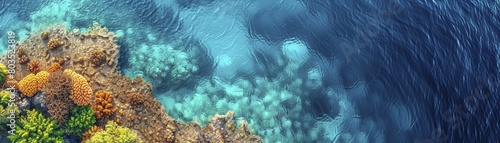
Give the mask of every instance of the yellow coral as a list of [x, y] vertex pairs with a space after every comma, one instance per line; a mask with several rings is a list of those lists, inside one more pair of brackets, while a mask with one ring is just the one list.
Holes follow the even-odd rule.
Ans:
[[46, 71], [42, 71], [37, 74], [30, 74], [23, 78], [18, 84], [19, 90], [25, 95], [29, 97], [32, 97], [35, 93], [43, 88], [43, 87], [47, 82], [50, 74]]
[[81, 75], [69, 69], [65, 69], [63, 73], [70, 77], [72, 81], [72, 85], [70, 98], [72, 99], [74, 103], [80, 106], [84, 106], [89, 104], [91, 101], [92, 94], [92, 90], [89, 84], [85, 78]]

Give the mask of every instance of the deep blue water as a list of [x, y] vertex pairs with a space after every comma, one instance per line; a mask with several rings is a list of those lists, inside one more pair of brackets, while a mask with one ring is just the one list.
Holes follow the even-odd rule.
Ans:
[[[45, 19], [51, 15], [59, 15], [54, 22], [66, 22], [71, 28], [86, 28], [94, 20], [119, 34], [120, 29], [126, 35], [118, 41], [122, 49], [120, 59], [122, 71], [130, 76], [140, 75], [150, 77], [155, 86], [155, 94], [173, 117], [188, 121], [198, 119], [203, 121], [203, 117], [189, 117], [181, 109], [197, 106], [191, 102], [200, 100], [196, 90], [205, 79], [215, 84], [211, 79], [218, 77], [225, 80], [221, 85], [236, 84], [239, 79], [249, 80], [254, 87], [248, 96], [252, 100], [262, 101], [268, 92], [260, 96], [257, 82], [252, 81], [257, 77], [264, 77], [277, 82], [271, 89], [289, 91], [304, 102], [297, 103], [303, 116], [296, 117], [286, 112], [287, 117], [258, 129], [257, 133], [271, 141], [315, 142], [499, 142], [500, 127], [499, 121], [500, 69], [500, 4], [499, 0], [443, 1], [417, 0], [413, 1], [391, 0], [322, 0], [244, 1], [182, 0], [156, 1], [152, 0], [136, 1], [131, 0], [96, 3], [90, 2], [13, 2], [2, 0], [0, 4], [0, 33], [12, 30], [23, 34], [53, 22]], [[160, 78], [150, 75], [131, 60], [138, 52], [133, 50], [146, 44], [149, 49], [162, 46], [152, 46], [171, 42], [180, 37], [187, 39], [184, 51], [199, 50], [197, 57], [199, 71], [181, 82], [172, 81], [170, 76]], [[291, 38], [300, 39], [307, 47], [307, 58], [295, 73], [296, 78], [286, 76], [287, 66], [283, 66], [283, 45]], [[306, 83], [311, 69], [318, 69], [322, 74], [320, 87], [312, 88]], [[250, 121], [254, 116], [255, 124], [266, 124], [266, 118], [249, 111], [235, 115]], [[57, 5], [71, 5], [66, 9], [40, 14], [41, 9], [55, 3]], [[297, 92], [286, 88], [296, 79], [303, 79], [304, 83]], [[242, 101], [228, 95], [208, 98], [219, 104], [216, 100]], [[287, 99], [279, 103], [287, 111], [295, 111]], [[324, 121], [324, 117], [332, 118], [344, 116], [350, 117], [342, 118], [342, 122]], [[309, 130], [319, 130], [319, 136], [307, 135]], [[271, 134], [265, 127], [281, 126]], [[277, 134], [293, 139], [265, 137]], [[183, 103], [177, 107], [169, 104], [173, 102]], [[6, 43], [6, 33], [2, 35], [2, 43]], [[227, 106], [247, 105], [238, 102]], [[293, 125], [289, 128], [285, 125], [289, 120]], [[297, 60], [305, 57], [299, 54]], [[195, 115], [203, 112], [192, 111]], [[329, 94], [331, 90], [339, 94]], [[284, 63], [291, 65], [293, 60]], [[237, 107], [226, 107], [233, 110]], [[267, 110], [272, 107], [265, 105]]]

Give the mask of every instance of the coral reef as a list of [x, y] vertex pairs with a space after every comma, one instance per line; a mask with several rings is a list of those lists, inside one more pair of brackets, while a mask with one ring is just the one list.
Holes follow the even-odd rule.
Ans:
[[64, 74], [70, 77], [72, 82], [72, 86], [70, 98], [72, 99], [74, 103], [80, 106], [84, 106], [89, 104], [91, 102], [92, 94], [92, 89], [85, 78], [81, 75], [75, 72], [70, 69], [66, 69], [65, 71], [64, 69]]
[[17, 50], [16, 55], [17, 53], [18, 60], [20, 64], [25, 64], [29, 62], [29, 58], [26, 53], [25, 50], [25, 48], [21, 47], [20, 46]]
[[140, 143], [141, 141], [136, 134], [129, 129], [124, 127], [119, 126], [116, 122], [110, 121], [106, 124], [105, 130], [100, 131], [94, 134], [90, 139], [85, 142], [88, 143]]
[[19, 89], [23, 94], [29, 97], [31, 97], [38, 91], [42, 89], [42, 88], [47, 82], [50, 74], [49, 73], [45, 71], [42, 71], [36, 74], [36, 75], [31, 73], [24, 78], [18, 83]]
[[82, 143], [86, 143], [87, 140], [91, 138], [94, 134], [102, 130], [103, 129], [99, 126], [94, 125], [88, 129], [81, 137], [82, 139]]
[[49, 142], [62, 143], [63, 141], [62, 134], [63, 136], [64, 131], [60, 129], [60, 127], [52, 120], [43, 116], [42, 114], [35, 110], [28, 110], [26, 118], [21, 119], [17, 121], [15, 126], [16, 132], [15, 134], [11, 134], [7, 137], [11, 140], [10, 141], [15, 143], [22, 142]]
[[95, 114], [97, 118], [97, 119], [106, 118], [107, 118], [114, 113], [115, 109], [113, 106], [114, 101], [113, 103], [114, 98], [111, 92], [102, 91], [98, 91], [95, 95], [95, 103], [92, 104], [92, 109], [94, 109]]
[[46, 71], [50, 73], [52, 73], [58, 70], [62, 70], [62, 69], [61, 65], [57, 62], [55, 64], [54, 62], [51, 66], [47, 67]]
[[40, 70], [40, 66], [38, 61], [36, 60], [32, 60], [28, 65], [28, 70], [30, 73], [37, 74]]
[[[83, 32], [67, 31], [64, 26], [59, 25], [55, 25], [43, 30], [48, 32], [52, 38], [64, 39], [65, 45], [69, 45], [62, 48], [57, 48], [52, 50], [45, 48], [46, 44], [38, 35], [30, 37], [18, 44], [24, 50], [22, 55], [25, 55], [27, 60], [32, 59], [36, 59], [40, 64], [42, 69], [47, 69], [46, 65], [51, 65], [58, 62], [64, 72], [58, 69], [50, 74], [49, 78], [55, 75], [63, 75], [67, 76], [67, 80], [62, 80], [50, 79], [43, 89], [47, 94], [45, 97], [47, 101], [58, 101], [56, 102], [47, 102], [51, 118], [62, 112], [56, 110], [64, 109], [69, 110], [73, 107], [65, 107], [58, 105], [50, 105], [50, 103], [72, 103], [63, 106], [68, 106], [73, 104], [72, 102], [82, 105], [88, 105], [88, 102], [92, 101], [92, 91], [106, 91], [114, 94], [113, 101], [115, 110], [119, 112], [109, 117], [109, 121], [116, 121], [118, 125], [128, 128], [137, 134], [137, 138], [139, 138], [145, 142], [185, 142], [184, 139], [197, 139], [202, 142], [201, 134], [204, 130], [201, 126], [195, 123], [189, 124], [178, 122], [169, 116], [161, 103], [156, 100], [152, 93], [152, 85], [141, 78], [130, 79], [129, 77], [123, 75], [117, 70], [118, 60], [118, 45], [115, 44], [116, 36], [95, 22], [88, 30]], [[172, 54], [173, 64], [182, 67], [188, 71], [192, 71], [197, 68], [196, 61], [191, 61], [183, 54], [178, 55]], [[27, 65], [23, 63], [16, 63], [15, 70], [17, 71], [12, 80], [19, 81], [29, 77], [34, 78], [27, 70]], [[92, 66], [91, 59], [91, 51], [101, 48], [106, 57], [104, 62], [99, 66]], [[127, 95], [132, 93], [141, 94], [143, 99], [142, 104], [133, 104], [138, 102], [132, 102]], [[250, 132], [246, 132], [253, 138], [243, 138], [253, 140], [241, 140], [241, 142], [248, 142], [255, 141], [254, 139], [263, 140]], [[232, 132], [227, 132], [228, 140], [237, 140], [242, 139]], [[217, 138], [220, 134], [207, 134], [206, 138]], [[6, 58], [1, 58], [1, 63], [7, 64]], [[226, 126], [227, 122], [220, 121], [220, 126]], [[27, 109], [31, 106], [23, 104], [23, 108]], [[188, 60], [190, 64], [182, 62], [183, 59]], [[20, 101], [24, 101], [27, 97], [21, 97]], [[171, 65], [169, 68], [173, 69], [176, 67]], [[97, 122], [97, 126], [104, 126]], [[42, 71], [37, 74], [39, 74], [47, 71]], [[51, 115], [51, 110], [55, 111]], [[69, 83], [66, 81], [73, 81]]]
[[7, 79], [7, 75], [9, 74], [7, 69], [6, 65], [0, 63], [0, 84], [6, 83], [5, 82]]
[[86, 106], [77, 106], [73, 108], [70, 112], [70, 118], [66, 125], [68, 132], [72, 133], [78, 136], [80, 136], [86, 131], [96, 122], [96, 118], [95, 118], [93, 109], [88, 105]]
[[141, 104], [144, 102], [144, 98], [143, 95], [142, 95], [138, 93], [131, 93], [127, 95], [129, 102], [134, 105]]

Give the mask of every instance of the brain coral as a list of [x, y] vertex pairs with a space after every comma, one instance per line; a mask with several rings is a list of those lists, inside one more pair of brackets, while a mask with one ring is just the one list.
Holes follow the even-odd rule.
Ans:
[[47, 82], [50, 74], [46, 71], [42, 71], [37, 74], [30, 74], [25, 77], [18, 83], [18, 87], [21, 92], [25, 95], [29, 97], [31, 97], [38, 91], [42, 89], [42, 88]]
[[64, 74], [65, 74], [71, 78], [72, 84], [71, 93], [70, 97], [73, 101], [76, 104], [80, 106], [84, 106], [89, 104], [91, 102], [92, 94], [92, 90], [89, 84], [85, 78], [81, 75], [69, 69], [65, 69], [67, 70], [64, 70]]
[[97, 119], [101, 119], [104, 116], [108, 117], [113, 114], [115, 110], [113, 107], [113, 94], [112, 96], [111, 92], [101, 91], [97, 91], [95, 97], [95, 102], [92, 107], [94, 110]]

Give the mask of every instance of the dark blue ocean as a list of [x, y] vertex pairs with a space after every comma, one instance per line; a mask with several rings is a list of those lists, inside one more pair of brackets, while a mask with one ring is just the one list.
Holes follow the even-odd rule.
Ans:
[[229, 110], [235, 111], [235, 121], [247, 123], [254, 132], [270, 143], [285, 142], [422, 143], [459, 142], [495, 143], [500, 141], [500, 32], [500, 0], [439, 1], [435, 0], [140, 0], [79, 1], [65, 0], [14, 1], [0, 0], [0, 25], [1, 41], [0, 50], [7, 51], [7, 31], [15, 31], [21, 41], [53, 24], [65, 24], [69, 30], [77, 29], [84, 32], [95, 21], [121, 37], [116, 41], [120, 47], [120, 71], [130, 77], [140, 76], [153, 83], [155, 97], [163, 104], [169, 115], [176, 119], [187, 122], [195, 121], [203, 125], [216, 113], [222, 114]]

